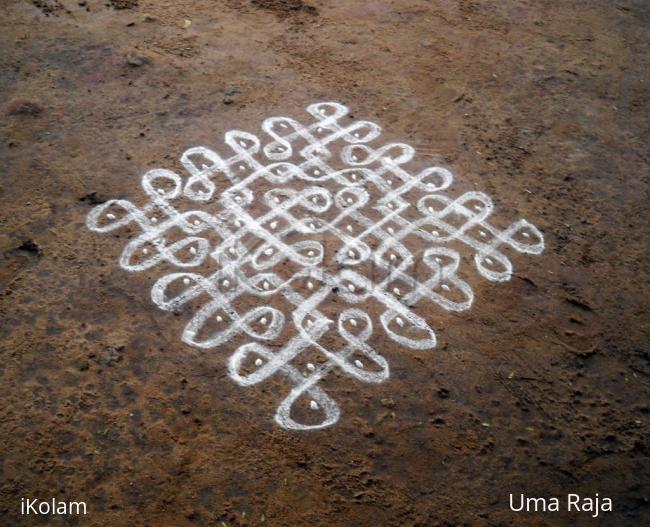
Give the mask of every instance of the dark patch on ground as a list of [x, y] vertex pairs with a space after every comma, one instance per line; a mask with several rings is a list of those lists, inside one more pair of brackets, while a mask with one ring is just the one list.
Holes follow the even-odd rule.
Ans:
[[139, 0], [110, 0], [110, 6], [117, 10], [134, 9], [132, 8], [138, 7]]
[[107, 200], [106, 199], [99, 196], [97, 192], [91, 192], [79, 198], [79, 201], [87, 203], [89, 205], [95, 205], [103, 203]]
[[18, 251], [23, 251], [36, 256], [41, 256], [41, 251], [38, 245], [32, 240], [26, 240], [19, 246], [17, 248]]
[[62, 3], [58, 0], [32, 0], [32, 4], [42, 12], [46, 16], [52, 15], [57, 16], [60, 11], [67, 11]]
[[318, 15], [318, 11], [317, 8], [304, 2], [303, 0], [251, 0], [251, 4], [256, 7], [272, 11], [279, 16], [282, 17], [294, 15], [300, 13], [305, 13], [314, 16]]

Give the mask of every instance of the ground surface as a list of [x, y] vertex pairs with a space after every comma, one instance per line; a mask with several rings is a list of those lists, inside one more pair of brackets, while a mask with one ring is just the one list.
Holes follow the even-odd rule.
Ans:
[[[514, 525], [640, 525], [649, 523], [648, 506], [648, 91], [650, 11], [645, 1], [376, 1], [226, 0], [130, 1], [4, 0], [0, 25], [1, 156], [0, 267], [2, 363], [0, 367], [0, 516], [2, 525], [190, 526], [195, 525], [353, 526]], [[279, 398], [274, 385], [244, 389], [227, 378], [225, 361], [232, 349], [201, 351], [179, 342], [185, 320], [152, 306], [148, 293], [155, 273], [126, 273], [116, 264], [125, 239], [91, 233], [84, 220], [93, 205], [111, 197], [139, 198], [141, 174], [155, 166], [181, 171], [178, 158], [185, 149], [201, 144], [223, 152], [223, 133], [234, 128], [258, 132], [261, 118], [287, 114], [302, 120], [307, 104], [336, 99], [348, 105], [357, 118], [380, 122], [389, 140], [410, 142], [423, 162], [441, 164], [454, 171], [458, 191], [483, 190], [493, 197], [503, 221], [526, 217], [544, 232], [547, 250], [540, 256], [512, 255], [516, 272], [511, 281], [494, 285], [467, 274], [477, 297], [473, 309], [452, 316], [432, 310], [424, 315], [438, 334], [438, 348], [422, 354], [387, 341], [376, 346], [391, 364], [391, 378], [376, 386], [334, 376], [324, 384], [342, 408], [341, 421], [326, 430], [305, 433], [282, 430], [271, 419]], [[615, 512], [602, 516], [514, 514], [506, 506], [509, 492], [562, 497], [568, 492], [612, 497]], [[19, 517], [20, 497], [86, 499], [92, 512], [84, 519], [44, 519]]]

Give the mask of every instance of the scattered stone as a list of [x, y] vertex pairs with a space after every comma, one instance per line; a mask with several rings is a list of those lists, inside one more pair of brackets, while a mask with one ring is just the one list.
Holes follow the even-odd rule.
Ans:
[[129, 66], [136, 67], [141, 67], [148, 63], [149, 61], [147, 58], [141, 55], [133, 53], [130, 53], [127, 57], [127, 62]]
[[120, 346], [116, 347], [112, 346], [106, 346], [103, 355], [100, 360], [104, 364], [108, 366], [123, 361], [122, 353], [124, 349], [124, 346]]
[[240, 87], [237, 85], [229, 85], [226, 89], [224, 93], [225, 97], [224, 96], [223, 102], [224, 104], [229, 105], [235, 102], [234, 97], [236, 94], [240, 93]]
[[49, 16], [51, 15], [58, 16], [57, 12], [65, 9], [62, 3], [58, 0], [50, 0], [52, 1], [44, 0], [32, 0], [32, 4], [36, 7], [40, 9], [45, 16]]
[[7, 111], [8, 115], [36, 116], [40, 115], [43, 111], [43, 107], [39, 103], [35, 101], [24, 99], [15, 99], [8, 104]]
[[439, 388], [437, 391], [438, 397], [442, 399], [446, 399], [449, 398], [450, 393], [448, 389], [444, 388]]
[[228, 96], [232, 96], [237, 94], [240, 93], [240, 87], [237, 85], [229, 85], [227, 89], [225, 91], [225, 95]]

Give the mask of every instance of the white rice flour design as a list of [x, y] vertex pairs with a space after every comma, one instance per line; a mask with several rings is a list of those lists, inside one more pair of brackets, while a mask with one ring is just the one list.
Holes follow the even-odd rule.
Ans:
[[[513, 265], [501, 249], [508, 247], [522, 253], [540, 254], [544, 247], [542, 232], [523, 219], [501, 231], [489, 222], [494, 206], [488, 195], [473, 190], [453, 199], [440, 194], [452, 184], [452, 173], [437, 166], [412, 172], [414, 148], [400, 142], [371, 147], [382, 131], [376, 123], [352, 120], [345, 105], [329, 102], [310, 105], [307, 110], [316, 121], [306, 126], [289, 117], [266, 118], [261, 127], [271, 139], [264, 145], [256, 135], [236, 130], [224, 134], [232, 155], [226, 159], [206, 147], [190, 148], [180, 158], [190, 177], [184, 178], [170, 170], [152, 169], [141, 180], [149, 202], [141, 206], [121, 199], [101, 203], [88, 214], [87, 226], [95, 232], [108, 232], [123, 228], [136, 231], [122, 252], [119, 264], [128, 271], [143, 271], [159, 266], [164, 274], [152, 287], [151, 300], [163, 310], [192, 313], [181, 337], [186, 344], [209, 349], [226, 346], [233, 351], [228, 364], [229, 377], [244, 387], [256, 384], [281, 373], [292, 387], [277, 409], [275, 420], [283, 428], [304, 430], [328, 427], [340, 418], [339, 406], [320, 386], [320, 381], [334, 370], [367, 383], [381, 383], [389, 377], [389, 363], [370, 344], [377, 321], [369, 313], [377, 313], [383, 333], [374, 337], [381, 344], [387, 337], [402, 346], [418, 350], [434, 349], [437, 337], [425, 319], [413, 310], [434, 314], [431, 305], [450, 311], [464, 311], [473, 304], [473, 290], [458, 274], [460, 259], [457, 249], [471, 250], [477, 272], [489, 281], [509, 281]], [[181, 213], [181, 205], [192, 209]]]

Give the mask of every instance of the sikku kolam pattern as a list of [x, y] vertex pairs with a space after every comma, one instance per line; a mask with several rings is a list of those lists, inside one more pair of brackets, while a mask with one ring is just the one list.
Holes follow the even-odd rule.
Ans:
[[404, 143], [376, 144], [382, 130], [375, 122], [352, 120], [347, 107], [332, 101], [307, 106], [312, 121], [307, 126], [289, 117], [272, 117], [263, 121], [264, 138], [237, 129], [226, 133], [227, 158], [205, 147], [190, 148], [180, 158], [186, 177], [165, 169], [150, 169], [141, 180], [148, 201], [140, 206], [120, 198], [97, 205], [87, 216], [87, 227], [102, 234], [119, 229], [136, 229], [118, 260], [123, 269], [140, 273], [157, 267], [164, 273], [151, 288], [151, 299], [161, 310], [191, 313], [181, 337], [184, 343], [201, 348], [234, 350], [228, 361], [228, 376], [241, 386], [251, 386], [280, 374], [291, 388], [277, 408], [274, 420], [283, 428], [298, 430], [319, 429], [336, 423], [340, 416], [339, 406], [323, 389], [320, 382], [333, 371], [366, 383], [380, 383], [389, 378], [389, 363], [370, 343], [376, 331], [406, 349], [427, 350], [436, 347], [436, 333], [416, 310], [435, 320], [435, 309], [462, 311], [470, 308], [474, 298], [472, 287], [458, 275], [462, 251], [470, 251], [477, 274], [492, 282], [509, 281], [514, 268], [503, 248], [534, 255], [544, 252], [543, 234], [523, 218], [500, 230], [490, 222], [495, 206], [484, 192], [470, 191], [452, 199], [443, 194], [453, 183], [450, 171], [436, 166], [413, 171], [415, 149]]

